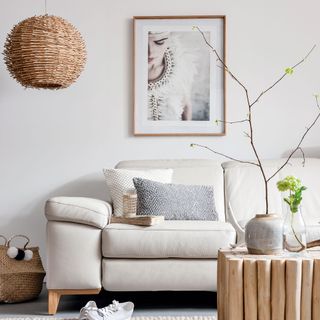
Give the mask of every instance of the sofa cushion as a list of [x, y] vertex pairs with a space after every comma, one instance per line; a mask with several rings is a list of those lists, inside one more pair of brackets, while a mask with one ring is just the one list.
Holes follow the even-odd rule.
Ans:
[[135, 178], [133, 180], [137, 193], [138, 198], [137, 205], [137, 215], [163, 215], [166, 220], [199, 220], [214, 221], [218, 220], [218, 216], [216, 212], [214, 201], [214, 192], [212, 186], [189, 185], [175, 184], [166, 184], [145, 179]]
[[320, 238], [320, 218], [318, 219], [313, 219], [313, 223], [311, 224], [312, 220], [311, 222], [310, 219], [306, 225], [307, 237], [307, 242], [310, 242], [315, 240], [319, 240]]
[[[217, 259], [124, 259], [112, 259], [104, 258], [102, 261], [102, 284], [105, 290], [112, 291], [210, 291], [217, 292]], [[201, 320], [204, 317], [195, 317], [195, 319]], [[151, 317], [155, 319], [161, 319], [161, 317]], [[189, 318], [182, 317], [181, 320]]]
[[169, 220], [157, 225], [146, 227], [123, 224], [110, 224], [106, 226], [102, 233], [102, 246], [103, 256], [107, 258], [206, 258], [216, 258], [218, 253], [219, 248], [226, 247], [231, 243], [235, 242], [236, 233], [229, 223], [214, 221], [188, 221], [178, 220], [180, 221]]
[[172, 168], [173, 170], [172, 183], [190, 185], [209, 185], [213, 186], [214, 190], [216, 210], [219, 215], [219, 221], [225, 221], [224, 197], [224, 193], [223, 170], [221, 166], [221, 161], [206, 159], [188, 159], [170, 160], [162, 159], [160, 160], [138, 160], [122, 161], [117, 164], [116, 168], [129, 169], [144, 169], [167, 168]]
[[[264, 196], [264, 185], [259, 168], [254, 166], [235, 162], [227, 162], [222, 164], [225, 171], [225, 188], [226, 204], [230, 203], [235, 217], [238, 222], [242, 220], [246, 221], [252, 218], [255, 214], [264, 212], [265, 201]], [[307, 225], [312, 225], [314, 220], [319, 217], [320, 199], [320, 159], [306, 158], [304, 167], [302, 164], [303, 160], [298, 158], [290, 160], [290, 164], [278, 173], [269, 183], [269, 213], [276, 213], [284, 216], [287, 212], [285, 204], [283, 200], [284, 195], [279, 192], [275, 183], [289, 175], [297, 176], [308, 189], [303, 194], [302, 207], [303, 205], [303, 214]], [[285, 159], [267, 160], [263, 162], [268, 177], [278, 169], [285, 161]], [[229, 209], [227, 215], [227, 219], [230, 214]]]

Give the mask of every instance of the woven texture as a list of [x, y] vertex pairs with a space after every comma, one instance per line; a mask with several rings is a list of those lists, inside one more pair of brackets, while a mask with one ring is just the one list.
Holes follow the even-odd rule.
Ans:
[[60, 17], [46, 15], [30, 17], [22, 21], [13, 28], [7, 37], [5, 44], [4, 59], [8, 69], [12, 77], [25, 87], [55, 89], [66, 88], [76, 80], [79, 76], [84, 67], [86, 60], [86, 55], [85, 44], [79, 32], [74, 26], [64, 19]]
[[6, 303], [20, 302], [36, 298], [41, 293], [45, 272], [41, 260], [38, 247], [28, 248], [29, 250], [33, 251], [33, 258], [29, 261], [18, 261], [7, 256], [7, 251], [8, 247], [0, 244], [0, 302], [8, 302]]
[[163, 215], [166, 220], [218, 220], [218, 215], [215, 208], [213, 186], [166, 184], [139, 178], [134, 178], [133, 180], [137, 193], [138, 200], [137, 203], [137, 215]]
[[173, 170], [171, 169], [164, 169], [142, 170], [113, 169], [105, 169], [103, 170], [107, 184], [112, 200], [114, 212], [114, 215], [119, 216], [123, 216], [123, 195], [130, 193], [135, 193], [135, 190], [133, 182], [133, 177], [139, 177], [162, 182], [171, 182]]

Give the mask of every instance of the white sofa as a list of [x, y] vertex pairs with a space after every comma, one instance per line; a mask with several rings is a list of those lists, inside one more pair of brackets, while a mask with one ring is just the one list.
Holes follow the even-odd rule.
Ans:
[[[115, 168], [139, 169], [160, 168], [173, 168], [173, 183], [188, 184], [214, 185], [216, 208], [219, 214], [219, 221], [169, 221], [150, 227], [142, 227], [123, 224], [109, 224], [112, 213], [112, 206], [105, 201], [87, 198], [67, 197], [55, 197], [47, 201], [45, 212], [47, 219], [47, 287], [49, 291], [49, 314], [55, 314], [60, 296], [67, 294], [77, 294], [98, 293], [102, 287], [110, 291], [157, 291], [162, 290], [217, 291], [216, 271], [218, 249], [236, 241], [236, 232], [233, 226], [237, 229], [257, 213], [263, 212], [263, 185], [257, 168], [233, 162], [222, 163], [214, 160], [138, 160], [120, 162]], [[273, 179], [270, 189], [270, 205], [272, 212], [283, 214], [281, 195], [276, 189], [275, 182], [289, 174], [298, 176], [309, 189], [305, 194], [304, 204], [306, 221], [311, 231], [311, 239], [320, 238], [320, 159], [306, 159], [306, 167], [301, 167], [301, 159], [294, 159], [289, 166]], [[283, 163], [282, 159], [275, 161], [265, 161], [270, 173]]]

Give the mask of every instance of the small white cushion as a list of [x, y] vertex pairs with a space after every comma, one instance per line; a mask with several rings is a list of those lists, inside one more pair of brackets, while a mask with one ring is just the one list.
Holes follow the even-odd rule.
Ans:
[[115, 169], [103, 169], [107, 184], [112, 200], [114, 211], [114, 215], [119, 216], [123, 215], [123, 195], [134, 190], [133, 178], [137, 177], [164, 183], [170, 183], [172, 180], [173, 169], [164, 169], [142, 170]]

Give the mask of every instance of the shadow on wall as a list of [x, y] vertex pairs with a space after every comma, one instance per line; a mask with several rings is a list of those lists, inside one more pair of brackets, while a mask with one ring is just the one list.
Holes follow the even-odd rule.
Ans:
[[[308, 147], [303, 147], [302, 145], [302, 148], [304, 152], [306, 158], [320, 158], [320, 146]], [[285, 158], [289, 156], [292, 151], [293, 150], [288, 150], [281, 155]], [[294, 158], [298, 158], [302, 157], [301, 152], [297, 151], [294, 155]]]
[[[129, 91], [127, 95], [127, 105], [129, 106], [128, 125], [128, 137], [133, 136], [133, 131], [134, 131], [133, 127], [134, 111], [133, 112], [134, 106], [134, 102], [133, 98], [134, 94], [134, 89], [132, 83], [133, 76], [134, 63], [135, 63], [132, 58], [133, 54], [128, 54], [127, 56], [129, 60], [128, 62], [128, 66], [129, 66], [126, 78], [128, 83], [127, 84], [127, 88], [129, 88]], [[127, 38], [129, 38], [130, 43], [127, 43], [127, 52], [130, 52], [131, 48], [133, 48], [134, 45], [133, 41], [133, 37], [131, 35], [133, 28], [133, 21], [131, 18], [126, 20], [127, 28]]]

